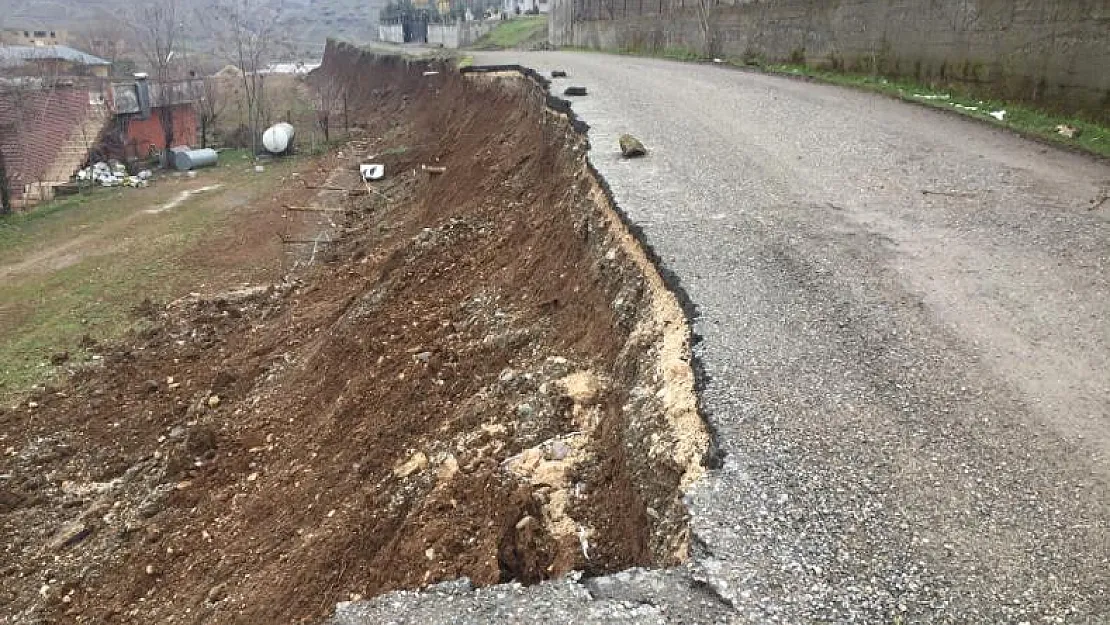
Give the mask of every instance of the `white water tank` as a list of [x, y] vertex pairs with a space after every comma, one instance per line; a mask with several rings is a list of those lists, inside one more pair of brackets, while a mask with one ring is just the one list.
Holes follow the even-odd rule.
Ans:
[[281, 154], [286, 152], [292, 144], [294, 136], [294, 129], [292, 125], [283, 122], [275, 125], [266, 130], [263, 136], [262, 141], [264, 146], [267, 151], [273, 154]]

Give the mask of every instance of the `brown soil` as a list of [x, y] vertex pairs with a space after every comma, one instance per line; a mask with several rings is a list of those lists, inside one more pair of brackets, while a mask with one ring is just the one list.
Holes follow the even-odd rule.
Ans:
[[[621, 226], [585, 166], [585, 141], [565, 119], [545, 109], [542, 91], [528, 80], [472, 80], [437, 65], [438, 75], [423, 76], [428, 67], [331, 46], [320, 77], [345, 82], [364, 132], [317, 175], [286, 180], [273, 205], [347, 209], [283, 216], [319, 227], [313, 238], [335, 239], [298, 252], [314, 264], [274, 285], [186, 298], [136, 311], [150, 318], [150, 329], [106, 351], [103, 364], [0, 414], [0, 541], [3, 545], [0, 591], [8, 622], [245, 623], [312, 622], [325, 617], [338, 601], [465, 576], [480, 584], [540, 581], [576, 568], [598, 573], [639, 565], [665, 565], [684, 558], [686, 539], [680, 488], [695, 474], [706, 440], [694, 409], [685, 326], [672, 299]], [[375, 153], [389, 175], [368, 194], [357, 176], [357, 162]], [[447, 167], [444, 175], [423, 172], [422, 164]], [[325, 184], [357, 193], [314, 188]]]

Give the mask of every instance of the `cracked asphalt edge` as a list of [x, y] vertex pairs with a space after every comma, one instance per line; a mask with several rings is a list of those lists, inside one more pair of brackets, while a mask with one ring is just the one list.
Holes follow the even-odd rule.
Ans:
[[[704, 541], [691, 531], [690, 561], [678, 567], [655, 570], [636, 568], [605, 576], [587, 577], [576, 571], [562, 578], [527, 587], [515, 582], [476, 589], [466, 577], [419, 589], [390, 592], [371, 599], [338, 603], [327, 625], [390, 625], [427, 624], [462, 625], [519, 622], [522, 617], [535, 624], [596, 623], [621, 623], [686, 625], [735, 622], [737, 615], [731, 601], [720, 593], [696, 561], [712, 555]], [[676, 273], [668, 268], [648, 240], [642, 228], [622, 209], [611, 187], [587, 154], [587, 168], [604, 194], [608, 205], [639, 246], [683, 311], [689, 336], [689, 362], [693, 370], [697, 412], [709, 436], [709, 445], [701, 463], [708, 470], [720, 469], [725, 459], [713, 421], [707, 419], [702, 397], [710, 378], [695, 348], [702, 338], [692, 330], [700, 312]], [[551, 81], [534, 69], [520, 65], [480, 65], [461, 68], [462, 73], [518, 73], [545, 91], [548, 109], [567, 117], [572, 128], [585, 137], [588, 151], [591, 147], [588, 136], [589, 126], [573, 110], [570, 102], [551, 94]]]

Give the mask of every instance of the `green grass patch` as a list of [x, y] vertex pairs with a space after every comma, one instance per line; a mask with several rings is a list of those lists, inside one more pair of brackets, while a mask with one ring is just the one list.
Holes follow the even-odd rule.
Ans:
[[[145, 299], [161, 304], [196, 289], [202, 282], [210, 287], [242, 277], [236, 273], [194, 262], [193, 255], [214, 236], [231, 231], [240, 223], [234, 208], [271, 193], [274, 182], [294, 168], [297, 158], [281, 159], [268, 165], [265, 173], [255, 173], [248, 151], [222, 152], [219, 166], [200, 170], [196, 181], [168, 174], [160, 175], [150, 187], [142, 189], [93, 189], [82, 195], [67, 197], [40, 206], [31, 211], [0, 218], [0, 399], [24, 392], [34, 384], [50, 380], [58, 371], [48, 363], [52, 354], [68, 350], [72, 363], [87, 360], [90, 356], [80, 345], [85, 334], [101, 342], [116, 339], [143, 322], [131, 311]], [[187, 188], [220, 183], [222, 188], [191, 197], [177, 208], [149, 215], [143, 210], [162, 206]]]
[[526, 43], [537, 42], [546, 40], [547, 32], [547, 15], [525, 15], [501, 22], [488, 33], [475, 42], [472, 48], [481, 50], [510, 49], [518, 47]]

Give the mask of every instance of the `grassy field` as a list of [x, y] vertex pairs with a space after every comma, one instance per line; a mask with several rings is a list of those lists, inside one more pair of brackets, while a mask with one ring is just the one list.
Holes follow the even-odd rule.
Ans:
[[[137, 318], [132, 312], [145, 298], [159, 304], [192, 291], [232, 285], [280, 272], [280, 250], [257, 245], [251, 250], [228, 249], [250, 226], [245, 220], [258, 221], [257, 206], [267, 200], [275, 182], [297, 165], [294, 160], [271, 164], [265, 173], [256, 173], [244, 153], [224, 152], [219, 167], [201, 170], [195, 179], [166, 173], [146, 189], [96, 189], [39, 207], [28, 213], [0, 217], [0, 397], [16, 394], [57, 374], [49, 363], [51, 355], [69, 351], [71, 364], [89, 359], [91, 352], [81, 345], [84, 336], [99, 341], [115, 339], [134, 326]], [[185, 191], [215, 185], [220, 187], [194, 195], [167, 209]], [[234, 256], [239, 267], [220, 262], [222, 255]]]
[[476, 49], [488, 50], [497, 49], [510, 49], [519, 47], [526, 44], [543, 42], [547, 40], [547, 15], [524, 15], [500, 23], [490, 32], [478, 40], [472, 47]]

